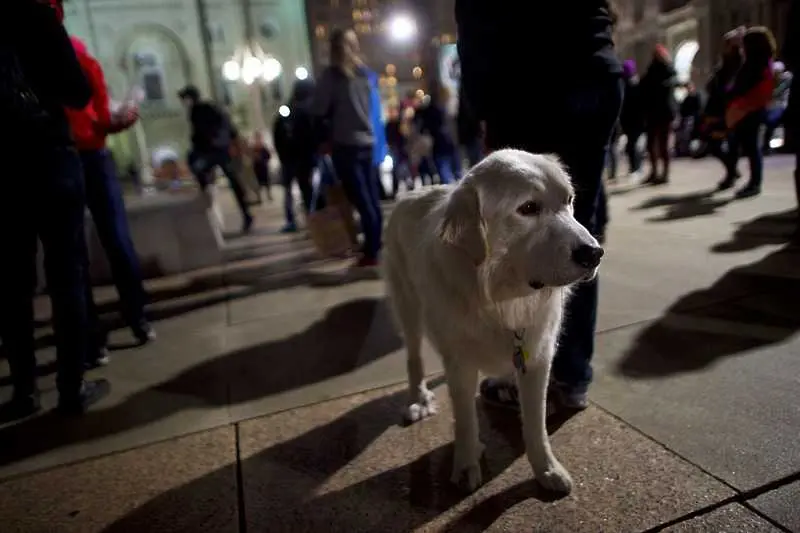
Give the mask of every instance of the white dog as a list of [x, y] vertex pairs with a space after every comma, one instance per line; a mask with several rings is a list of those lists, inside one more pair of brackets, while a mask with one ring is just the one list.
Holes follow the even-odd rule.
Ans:
[[482, 483], [479, 461], [484, 450], [479, 438], [475, 396], [479, 372], [497, 376], [516, 374], [519, 388], [526, 453], [537, 479], [547, 489], [568, 493], [573, 485], [569, 475], [552, 453], [545, 425], [546, 397], [550, 368], [561, 323], [563, 308], [571, 284], [594, 276], [604, 251], [572, 214], [573, 189], [568, 175], [555, 157], [501, 149], [477, 164], [455, 187], [438, 187], [405, 197], [395, 206], [386, 233], [385, 272], [389, 293], [407, 345], [410, 402], [406, 415], [412, 422], [436, 413], [435, 397], [425, 383], [420, 351], [422, 335], [426, 335], [443, 358], [455, 419], [455, 447], [453, 481], [473, 491]]

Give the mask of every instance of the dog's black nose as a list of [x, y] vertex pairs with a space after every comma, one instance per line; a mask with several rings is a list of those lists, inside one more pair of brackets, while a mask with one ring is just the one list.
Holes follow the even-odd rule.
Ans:
[[594, 268], [598, 266], [604, 254], [604, 248], [587, 244], [582, 244], [573, 250], [572, 255], [572, 260], [577, 264], [587, 269]]

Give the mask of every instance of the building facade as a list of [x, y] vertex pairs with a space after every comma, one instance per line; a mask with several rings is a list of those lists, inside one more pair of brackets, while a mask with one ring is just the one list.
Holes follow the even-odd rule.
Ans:
[[[379, 74], [384, 100], [391, 105], [408, 93], [426, 87], [428, 81], [437, 75], [437, 49], [440, 44], [454, 43], [456, 38], [454, 14], [454, 0], [306, 0], [306, 6], [313, 67], [317, 73], [328, 64], [329, 50], [328, 41], [333, 28], [346, 29], [352, 28], [358, 35], [365, 63]], [[416, 34], [408, 41], [400, 42], [392, 38], [392, 22], [398, 17], [408, 17], [416, 27]]]
[[612, 3], [617, 13], [616, 42], [621, 57], [635, 59], [641, 73], [651, 61], [654, 46], [658, 43], [664, 44], [671, 53], [680, 76], [701, 85], [705, 83], [712, 71], [721, 51], [722, 37], [726, 32], [740, 25], [764, 25], [773, 30], [779, 46], [787, 35], [786, 16], [791, 0], [620, 0]]
[[[156, 149], [169, 148], [181, 154], [185, 153], [189, 137], [187, 118], [177, 96], [178, 90], [189, 83], [197, 86], [203, 94], [229, 106], [234, 118], [246, 131], [259, 122], [253, 118], [253, 110], [262, 107], [266, 123], [271, 123], [271, 115], [284, 98], [293, 82], [296, 67], [311, 65], [305, 9], [302, 2], [294, 0], [66, 0], [65, 5], [67, 30], [85, 41], [89, 49], [103, 64], [112, 98], [122, 101], [135, 86], [145, 94], [141, 110], [141, 126], [110, 139], [119, 164], [139, 163]], [[239, 82], [226, 82], [222, 76], [222, 65], [250, 42], [255, 42], [268, 54], [278, 59], [282, 66], [282, 74], [271, 86], [262, 89], [262, 106], [255, 106], [252, 89]]]

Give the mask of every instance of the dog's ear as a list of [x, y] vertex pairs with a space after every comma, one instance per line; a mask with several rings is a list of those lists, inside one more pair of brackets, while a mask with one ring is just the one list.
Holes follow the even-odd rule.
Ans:
[[448, 200], [443, 220], [439, 229], [439, 237], [446, 243], [460, 248], [466, 252], [477, 266], [482, 264], [488, 254], [485, 225], [481, 215], [480, 206], [480, 200], [477, 190], [471, 185], [461, 185], [454, 190]]

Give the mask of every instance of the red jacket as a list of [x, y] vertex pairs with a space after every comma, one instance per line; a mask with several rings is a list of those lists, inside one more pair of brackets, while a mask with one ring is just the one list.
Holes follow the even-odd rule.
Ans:
[[104, 148], [106, 144], [106, 137], [111, 129], [111, 122], [110, 101], [102, 68], [98, 61], [90, 55], [84, 43], [76, 37], [71, 37], [72, 43], [81, 66], [92, 90], [92, 99], [87, 107], [79, 111], [67, 109], [66, 112], [77, 148], [81, 150], [99, 150]]

